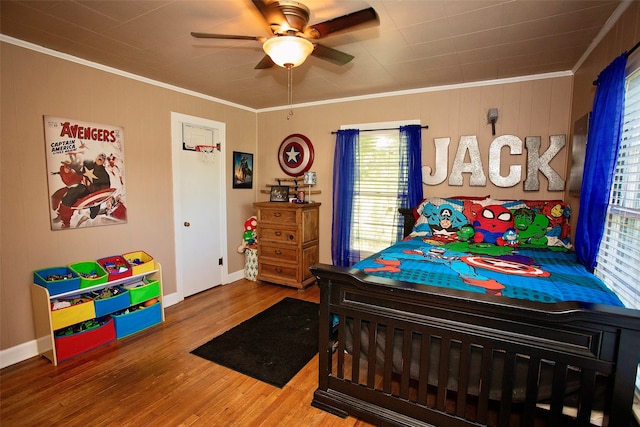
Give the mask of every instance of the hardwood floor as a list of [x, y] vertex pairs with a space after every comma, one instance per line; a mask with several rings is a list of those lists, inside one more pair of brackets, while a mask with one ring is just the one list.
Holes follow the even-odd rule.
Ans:
[[290, 426], [351, 426], [364, 427], [371, 425], [350, 417], [343, 419], [310, 406], [317, 383], [318, 361], [317, 355], [282, 390], [190, 354], [193, 349], [288, 296], [315, 302], [319, 302], [319, 290], [314, 284], [305, 291], [269, 284], [241, 280], [231, 284], [220, 286], [192, 297], [165, 310], [166, 322], [135, 335], [109, 344], [54, 366], [47, 360], [38, 356], [0, 370], [0, 423], [3, 427], [59, 425], [72, 426]]

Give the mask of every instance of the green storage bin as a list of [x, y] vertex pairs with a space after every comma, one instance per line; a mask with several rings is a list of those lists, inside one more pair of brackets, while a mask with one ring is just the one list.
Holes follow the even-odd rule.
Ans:
[[74, 263], [69, 266], [80, 278], [80, 288], [86, 288], [108, 282], [108, 274], [97, 261], [86, 261], [84, 262]]
[[130, 299], [130, 305], [135, 305], [154, 298], [159, 298], [161, 294], [159, 281], [155, 280], [151, 280], [147, 283], [142, 281], [127, 285], [124, 287], [129, 291]]

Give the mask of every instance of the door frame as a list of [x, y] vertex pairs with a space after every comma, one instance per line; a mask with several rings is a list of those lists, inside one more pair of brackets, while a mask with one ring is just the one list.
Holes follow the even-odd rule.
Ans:
[[219, 162], [220, 183], [222, 183], [221, 196], [221, 211], [219, 227], [221, 250], [223, 260], [221, 284], [228, 283], [228, 262], [227, 239], [226, 178], [226, 158], [225, 154], [226, 140], [226, 127], [225, 123], [175, 112], [171, 112], [171, 133], [172, 155], [174, 230], [174, 240], [177, 298], [181, 302], [184, 298], [184, 282], [182, 272], [184, 255], [182, 241], [184, 228], [181, 221], [182, 211], [179, 201], [181, 200], [181, 170], [179, 158], [182, 150], [182, 122], [200, 126], [220, 129], [222, 136], [218, 158], [214, 161]]

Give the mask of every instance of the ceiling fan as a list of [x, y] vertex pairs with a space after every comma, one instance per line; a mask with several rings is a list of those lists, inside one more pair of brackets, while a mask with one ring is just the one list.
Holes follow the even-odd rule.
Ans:
[[317, 40], [335, 32], [346, 30], [367, 23], [379, 25], [379, 17], [373, 8], [368, 8], [319, 23], [307, 26], [310, 14], [309, 8], [303, 4], [296, 1], [286, 0], [251, 0], [270, 27], [273, 37], [217, 34], [194, 32], [190, 32], [194, 38], [223, 39], [252, 40], [263, 42], [263, 48], [266, 54], [264, 58], [256, 65], [254, 69], [266, 69], [277, 65], [290, 69], [303, 63], [310, 54], [338, 65], [344, 65], [355, 58], [351, 55], [316, 42]]

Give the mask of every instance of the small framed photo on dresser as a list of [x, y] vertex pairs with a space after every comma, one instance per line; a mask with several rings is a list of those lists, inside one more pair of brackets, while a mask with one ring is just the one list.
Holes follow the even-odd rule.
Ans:
[[289, 186], [271, 186], [270, 195], [270, 202], [289, 202]]

